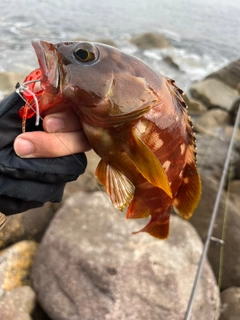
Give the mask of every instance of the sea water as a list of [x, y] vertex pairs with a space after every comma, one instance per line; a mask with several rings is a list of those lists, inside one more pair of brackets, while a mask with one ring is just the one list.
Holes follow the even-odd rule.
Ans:
[[[64, 0], [0, 0], [0, 40], [1, 44], [0, 57], [0, 72], [9, 71], [25, 73], [38, 66], [34, 51], [31, 45], [31, 40], [42, 39], [54, 42], [67, 41], [74, 39], [87, 39], [91, 40], [106, 39], [111, 39], [115, 41], [119, 48], [126, 52], [140, 57], [154, 68], [167, 76], [177, 80], [178, 85], [185, 89], [194, 81], [199, 79], [216, 69], [240, 56], [240, 2], [236, 0], [150, 0], [126, 0], [104, 1], [94, 0], [90, 1]], [[157, 32], [163, 34], [175, 48], [161, 50], [155, 49], [140, 51], [128, 41], [133, 35], [140, 34], [145, 32]], [[169, 55], [180, 68], [176, 69], [163, 62], [163, 57]]]

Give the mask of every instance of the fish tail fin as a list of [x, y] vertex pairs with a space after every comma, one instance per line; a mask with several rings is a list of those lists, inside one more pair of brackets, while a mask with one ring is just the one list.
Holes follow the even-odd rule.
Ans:
[[158, 220], [156, 220], [152, 218], [146, 226], [142, 229], [136, 232], [133, 232], [133, 234], [136, 234], [140, 232], [146, 232], [155, 237], [159, 239], [165, 239], [168, 237], [169, 233], [169, 223], [170, 213], [168, 213], [166, 214]]

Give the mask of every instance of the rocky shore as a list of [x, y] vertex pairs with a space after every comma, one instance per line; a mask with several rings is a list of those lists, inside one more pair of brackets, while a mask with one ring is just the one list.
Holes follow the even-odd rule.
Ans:
[[[203, 187], [201, 201], [192, 218], [187, 222], [173, 214], [171, 219], [170, 236], [166, 241], [159, 241], [146, 234], [131, 235], [131, 231], [139, 229], [140, 221], [126, 221], [123, 213], [116, 212], [107, 197], [94, 178], [94, 172], [99, 159], [92, 151], [87, 153], [88, 161], [87, 171], [78, 180], [67, 185], [62, 204], [46, 204], [43, 208], [31, 210], [11, 217], [0, 233], [0, 319], [9, 320], [90, 320], [94, 319], [109, 320], [183, 320], [206, 235], [219, 185], [239, 102], [240, 82], [240, 58], [193, 84], [184, 97], [188, 105], [196, 133], [198, 161], [198, 165]], [[194, 305], [191, 319], [206, 319], [225, 320], [240, 319], [240, 211], [240, 127], [237, 133], [228, 181], [223, 192], [217, 219], [214, 226], [213, 237], [221, 239], [224, 234], [224, 248], [215, 241], [211, 242]], [[158, 46], [171, 46], [157, 34], [134, 36], [131, 42], [142, 50]], [[1, 73], [0, 91], [6, 95], [13, 89], [17, 81], [21, 81], [25, 77], [9, 73]]]

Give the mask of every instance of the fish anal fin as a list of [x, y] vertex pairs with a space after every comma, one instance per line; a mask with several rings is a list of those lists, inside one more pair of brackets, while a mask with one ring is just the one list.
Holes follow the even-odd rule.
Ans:
[[156, 156], [141, 139], [138, 132], [136, 128], [133, 128], [130, 140], [130, 145], [129, 149], [126, 145], [125, 150], [126, 152], [144, 178], [150, 183], [166, 192], [168, 196], [172, 198], [172, 194], [168, 179], [166, 174], [159, 160]]
[[95, 173], [98, 178], [100, 183], [104, 185], [106, 189], [106, 191], [109, 195], [112, 202], [115, 208], [122, 211], [125, 207], [129, 205], [133, 198], [135, 190], [135, 187], [131, 181], [124, 175], [120, 171], [108, 164], [101, 160], [98, 165]]
[[160, 239], [165, 239], [168, 237], [169, 233], [169, 219], [167, 219], [163, 221], [159, 220], [153, 221], [151, 220], [144, 228], [137, 232], [133, 232], [133, 234], [136, 234], [140, 232], [146, 232], [153, 236], [154, 237]]
[[200, 199], [201, 193], [201, 181], [194, 161], [190, 162], [192, 163], [187, 163], [183, 173], [183, 178], [182, 183], [175, 198], [174, 197], [173, 205], [175, 212], [180, 216], [185, 219], [189, 219], [192, 215], [197, 206]]
[[129, 219], [146, 218], [151, 214], [150, 210], [144, 203], [140, 198], [135, 196], [131, 202], [129, 206], [126, 214], [126, 218]]

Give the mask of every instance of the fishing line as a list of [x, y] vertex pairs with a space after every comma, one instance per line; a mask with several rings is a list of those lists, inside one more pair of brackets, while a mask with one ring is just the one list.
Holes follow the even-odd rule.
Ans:
[[200, 278], [202, 273], [203, 265], [205, 261], [209, 247], [210, 242], [212, 239], [212, 234], [215, 220], [217, 215], [219, 204], [220, 204], [221, 196], [223, 189], [231, 158], [231, 154], [233, 149], [234, 141], [240, 119], [240, 103], [239, 105], [236, 120], [234, 126], [233, 132], [231, 138], [227, 154], [220, 182], [216, 199], [214, 205], [210, 222], [203, 250], [199, 263], [197, 271], [192, 290], [189, 301], [184, 320], [190, 320], [190, 318], [192, 311], [194, 301], [198, 286]]

